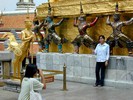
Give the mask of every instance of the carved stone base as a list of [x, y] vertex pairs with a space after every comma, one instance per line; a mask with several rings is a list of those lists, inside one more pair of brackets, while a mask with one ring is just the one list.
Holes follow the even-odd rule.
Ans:
[[[95, 71], [96, 61], [96, 57], [95, 55], [85, 54], [75, 54], [67, 53], [63, 54], [55, 53], [38, 53], [37, 56], [37, 66], [42, 69], [53, 70], [58, 70], [62, 71], [63, 69], [64, 63], [66, 64], [67, 68], [67, 80], [70, 81], [81, 82], [93, 85], [95, 82]], [[133, 61], [133, 58], [128, 56], [111, 56], [109, 62], [109, 66], [107, 67], [106, 72], [105, 85], [109, 86], [125, 88], [133, 88], [133, 69], [132, 65]], [[62, 75], [59, 75], [55, 76], [55, 79], [58, 79], [63, 80]]]

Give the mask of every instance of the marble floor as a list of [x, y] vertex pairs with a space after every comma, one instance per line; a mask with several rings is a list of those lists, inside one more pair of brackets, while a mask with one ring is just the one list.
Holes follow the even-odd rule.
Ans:
[[[42, 91], [42, 95], [44, 99], [45, 98], [44, 100], [133, 100], [133, 89], [118, 88], [110, 87], [104, 86], [106, 87], [94, 87], [90, 85], [86, 84], [78, 83], [68, 82], [67, 85], [68, 91], [64, 91], [60, 90], [62, 89], [62, 81], [54, 81], [56, 82], [47, 84], [47, 89]], [[6, 91], [2, 89], [4, 88], [0, 87], [0, 100], [17, 100], [19, 93], [12, 92], [10, 91]]]

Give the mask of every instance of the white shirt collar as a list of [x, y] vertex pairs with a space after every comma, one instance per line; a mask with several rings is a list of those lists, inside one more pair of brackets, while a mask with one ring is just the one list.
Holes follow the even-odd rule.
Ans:
[[103, 44], [99, 43], [99, 45], [104, 46], [107, 44], [105, 43]]

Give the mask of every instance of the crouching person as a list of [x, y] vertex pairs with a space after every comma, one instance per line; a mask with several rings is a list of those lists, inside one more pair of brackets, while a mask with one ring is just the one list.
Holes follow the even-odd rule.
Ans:
[[[41, 69], [37, 69], [37, 66], [33, 64], [28, 64], [26, 68], [25, 75], [22, 81], [21, 88], [21, 92], [20, 92], [18, 100], [32, 100], [30, 99], [34, 96], [31, 97], [31, 90], [32, 91], [37, 92], [36, 94], [38, 93], [40, 96], [42, 96], [36, 91], [38, 91], [39, 91], [43, 89], [46, 89], [46, 85], [45, 80], [43, 73]], [[41, 78], [41, 82], [36, 79], [37, 74], [39, 74]], [[32, 96], [33, 95], [34, 93], [33, 92]]]

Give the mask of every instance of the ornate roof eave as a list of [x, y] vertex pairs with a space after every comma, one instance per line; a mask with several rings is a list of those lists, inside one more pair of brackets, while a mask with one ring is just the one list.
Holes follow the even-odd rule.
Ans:
[[[133, 0], [105, 0], [82, 0], [82, 5], [84, 10], [84, 14], [89, 15], [105, 15], [114, 14], [115, 10], [116, 1], [118, 1], [119, 5], [119, 12], [122, 13], [133, 13]], [[51, 3], [52, 11], [51, 13], [55, 16], [64, 17], [69, 17], [76, 16], [80, 15], [80, 0], [76, 0], [70, 1], [72, 0], [68, 0], [66, 1], [62, 1]], [[48, 3], [45, 3], [41, 4], [41, 5], [37, 7], [37, 17], [39, 18], [43, 18], [47, 16], [48, 14]]]

